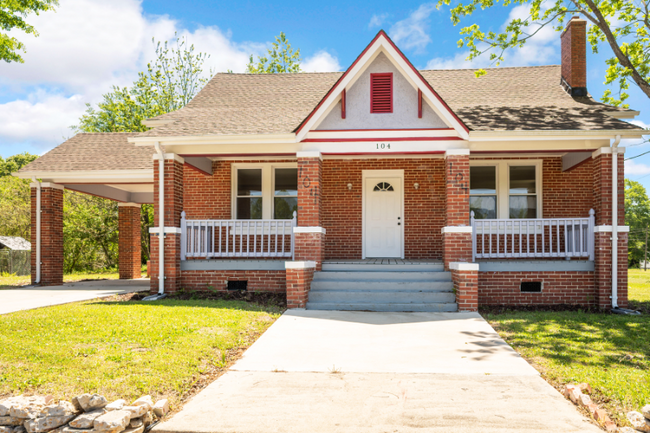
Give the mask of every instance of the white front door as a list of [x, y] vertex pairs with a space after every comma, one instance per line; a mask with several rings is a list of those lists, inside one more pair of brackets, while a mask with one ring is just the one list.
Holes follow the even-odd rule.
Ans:
[[364, 235], [365, 257], [374, 258], [398, 258], [402, 257], [403, 231], [402, 199], [403, 189], [401, 177], [386, 177], [366, 177], [364, 186], [365, 214], [365, 226]]

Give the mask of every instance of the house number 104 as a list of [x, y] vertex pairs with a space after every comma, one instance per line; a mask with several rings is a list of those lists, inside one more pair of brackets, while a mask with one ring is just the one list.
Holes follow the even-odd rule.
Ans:
[[390, 143], [377, 143], [376, 146], [377, 146], [377, 150], [381, 150], [390, 149]]

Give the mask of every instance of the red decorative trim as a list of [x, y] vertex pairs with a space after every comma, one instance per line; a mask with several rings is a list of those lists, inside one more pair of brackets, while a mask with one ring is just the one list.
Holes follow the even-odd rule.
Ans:
[[450, 141], [465, 140], [459, 137], [449, 136], [451, 137], [407, 137], [385, 138], [331, 138], [305, 139], [300, 142], [376, 142], [411, 141]]
[[422, 118], [422, 113], [423, 109], [422, 104], [422, 93], [421, 89], [418, 88], [418, 118]]
[[111, 181], [107, 182], [57, 182], [57, 183], [65, 185], [91, 185], [95, 184], [102, 185], [111, 185], [115, 184], [126, 185], [145, 185], [154, 184], [154, 182], [114, 182]]
[[359, 56], [355, 60], [352, 64], [337, 81], [309, 115], [302, 121], [300, 125], [296, 128], [295, 133], [298, 134], [306, 124], [335, 89], [338, 85], [354, 67], [380, 36], [384, 36], [392, 46], [401, 56], [412, 69], [425, 85], [452, 115], [456, 119], [466, 132], [469, 132], [469, 128], [465, 125], [431, 86], [397, 47], [384, 31], [380, 30], [373, 40], [369, 43]]
[[343, 89], [341, 95], [341, 118], [344, 119], [346, 118], [346, 89]]
[[231, 157], [235, 158], [244, 157], [257, 157], [264, 156], [287, 157], [291, 157], [295, 158], [297, 154], [293, 153], [239, 153], [235, 154], [184, 154], [178, 156], [187, 157]]
[[347, 132], [366, 131], [364, 132], [379, 131], [381, 132], [386, 131], [432, 131], [449, 130], [453, 132], [454, 128], [402, 128], [400, 129], [335, 129], [321, 130], [317, 130], [309, 131], [314, 133], [323, 132]]
[[370, 113], [393, 113], [393, 73], [370, 73]]
[[205, 171], [187, 162], [184, 162], [184, 167], [188, 167], [198, 172], [208, 176], [212, 176], [212, 174]]
[[471, 151], [471, 155], [482, 154], [487, 154], [510, 153], [561, 153], [582, 152], [593, 152], [597, 149], [578, 149], [580, 150], [573, 149], [569, 150], [561, 149], [555, 150], [509, 150], [487, 151]]

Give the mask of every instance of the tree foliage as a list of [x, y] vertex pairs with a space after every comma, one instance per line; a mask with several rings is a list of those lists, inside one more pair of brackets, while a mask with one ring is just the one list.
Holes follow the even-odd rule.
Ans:
[[58, 0], [1, 0], [0, 5], [0, 36], [0, 59], [8, 63], [13, 62], [25, 63], [19, 52], [25, 52], [25, 48], [24, 44], [14, 37], [9, 36], [8, 32], [15, 29], [34, 36], [38, 36], [36, 29], [25, 21], [26, 17], [32, 13], [37, 15], [41, 12], [53, 10], [55, 6], [58, 6]]
[[252, 74], [275, 73], [296, 73], [301, 71], [300, 66], [301, 59], [300, 56], [300, 48], [294, 52], [283, 31], [275, 39], [275, 43], [272, 43], [272, 47], [267, 50], [267, 56], [257, 58], [257, 62], [254, 61], [252, 53], [250, 56], [249, 63], [247, 66], [247, 72]]
[[185, 38], [177, 38], [174, 46], [153, 40], [155, 46], [156, 60], [147, 64], [147, 71], [138, 73], [138, 79], [129, 87], [113, 86], [112, 91], [103, 95], [103, 100], [94, 108], [88, 103], [86, 113], [79, 119], [79, 125], [73, 128], [82, 132], [141, 132], [148, 129], [142, 122], [148, 119], [180, 109], [188, 103], [209, 80], [204, 74], [203, 65], [210, 55], [195, 52], [194, 44], [189, 46]]
[[628, 258], [629, 266], [637, 266], [644, 258], [645, 250], [646, 230], [650, 229], [650, 203], [645, 188], [638, 182], [625, 179], [625, 224], [630, 227], [630, 231], [628, 245]]
[[[602, 98], [603, 102], [618, 106], [623, 105], [627, 97], [630, 83], [634, 83], [650, 99], [650, 0], [554, 0], [547, 2], [540, 0], [500, 0], [501, 5], [505, 7], [524, 5], [528, 7], [528, 15], [525, 19], [513, 18], [507, 24], [503, 32], [484, 31], [476, 24], [462, 28], [460, 33], [463, 37], [458, 43], [459, 47], [469, 47], [469, 61], [488, 52], [492, 63], [498, 66], [504, 59], [504, 53], [509, 49], [522, 47], [544, 27], [551, 26], [558, 32], [564, 30], [566, 21], [575, 15], [582, 15], [591, 25], [588, 31], [588, 40], [594, 53], [598, 52], [600, 46], [604, 44], [611, 50], [612, 56], [607, 61], [606, 84], [614, 85], [619, 89], [614, 93], [608, 88]], [[499, 0], [460, 0], [451, 8], [451, 18], [454, 25], [459, 24], [462, 18], [473, 14], [478, 8], [485, 9], [499, 5]], [[438, 0], [438, 7], [451, 4], [452, 0]], [[480, 70], [476, 75], [482, 75], [486, 71]]]

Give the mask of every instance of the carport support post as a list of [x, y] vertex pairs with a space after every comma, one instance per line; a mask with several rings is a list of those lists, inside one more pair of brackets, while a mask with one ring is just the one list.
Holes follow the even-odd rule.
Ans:
[[451, 262], [472, 262], [472, 228], [470, 224], [469, 189], [469, 149], [455, 149], [446, 151], [445, 156], [445, 224], [442, 229], [443, 241], [443, 258], [445, 270], [449, 270]]
[[[180, 224], [183, 207], [183, 195], [184, 187], [183, 174], [184, 158], [172, 153], [164, 153], [164, 228], [154, 227], [150, 229], [151, 240], [150, 245], [150, 252], [151, 256], [150, 263], [152, 271], [150, 278], [151, 293], [158, 293], [158, 281], [159, 235], [164, 236], [164, 271], [165, 275], [164, 288], [165, 292], [173, 292], [181, 288], [180, 252], [181, 244], [181, 231]], [[153, 156], [154, 178], [154, 222], [159, 225], [159, 187], [158, 154]]]
[[[63, 283], [63, 186], [54, 183], [42, 182], [41, 187], [41, 209], [40, 228], [41, 246], [40, 250], [41, 264], [41, 276], [40, 285], [44, 286], [59, 285]], [[31, 279], [34, 284], [36, 276], [37, 256], [36, 250], [37, 226], [36, 222], [37, 198], [38, 183], [31, 183], [31, 237], [32, 241], [31, 266]]]
[[118, 263], [119, 279], [136, 279], [141, 278], [141, 205], [136, 203], [118, 203], [119, 245]]

